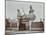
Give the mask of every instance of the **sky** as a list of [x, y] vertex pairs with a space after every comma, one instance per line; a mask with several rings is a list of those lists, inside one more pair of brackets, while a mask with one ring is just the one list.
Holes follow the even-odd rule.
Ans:
[[16, 19], [17, 17], [17, 9], [20, 9], [21, 14], [23, 14], [22, 9], [23, 9], [26, 14], [30, 14], [28, 13], [30, 9], [30, 5], [32, 5], [32, 9], [34, 10], [34, 15], [35, 13], [36, 17], [35, 21], [39, 21], [41, 17], [42, 20], [44, 18], [43, 14], [44, 16], [43, 12], [44, 14], [43, 7], [43, 3], [38, 3], [26, 2], [20, 2], [10, 1], [6, 1], [6, 16], [11, 18]]

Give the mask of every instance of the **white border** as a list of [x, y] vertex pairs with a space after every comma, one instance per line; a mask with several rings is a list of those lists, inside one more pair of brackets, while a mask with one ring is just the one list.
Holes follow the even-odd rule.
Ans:
[[[5, 35], [5, 20], [4, 22], [5, 18], [4, 20], [5, 16], [5, 0], [0, 0], [0, 35]], [[19, 35], [46, 35], [46, 29], [44, 33], [38, 33], [26, 34], [16, 34]], [[44, 2], [45, 3], [45, 7], [46, 5], [46, 1], [44, 0], [18, 0], [21, 1], [28, 1], [39, 2]], [[45, 14], [45, 25], [44, 23], [45, 26], [45, 30], [46, 28], [46, 11]], [[46, 6], [45, 8], [46, 10]]]

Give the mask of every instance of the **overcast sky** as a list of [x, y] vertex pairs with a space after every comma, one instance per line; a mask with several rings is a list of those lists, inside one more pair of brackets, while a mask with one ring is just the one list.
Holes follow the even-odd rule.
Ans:
[[43, 20], [43, 3], [38, 3], [26, 2], [18, 2], [10, 1], [6, 1], [6, 16], [11, 18], [16, 19], [17, 11], [17, 9], [20, 9], [22, 13], [22, 7], [27, 15], [28, 13], [30, 8], [29, 8], [31, 4], [34, 11], [35, 16], [36, 14], [36, 20], [39, 20], [41, 17]]

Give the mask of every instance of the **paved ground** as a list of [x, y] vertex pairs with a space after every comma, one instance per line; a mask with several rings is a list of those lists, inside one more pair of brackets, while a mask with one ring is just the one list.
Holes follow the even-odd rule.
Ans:
[[19, 34], [23, 34], [34, 33], [40, 33], [44, 31], [6, 31], [6, 35], [12, 35]]

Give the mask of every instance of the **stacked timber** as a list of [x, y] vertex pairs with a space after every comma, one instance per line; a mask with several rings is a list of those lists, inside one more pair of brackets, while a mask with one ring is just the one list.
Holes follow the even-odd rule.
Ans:
[[23, 16], [19, 16], [21, 17], [18, 17], [19, 21], [19, 29], [20, 31], [29, 30], [29, 22], [28, 17]]
[[33, 32], [34, 31], [44, 31], [44, 26], [43, 22], [32, 22], [31, 27]]

